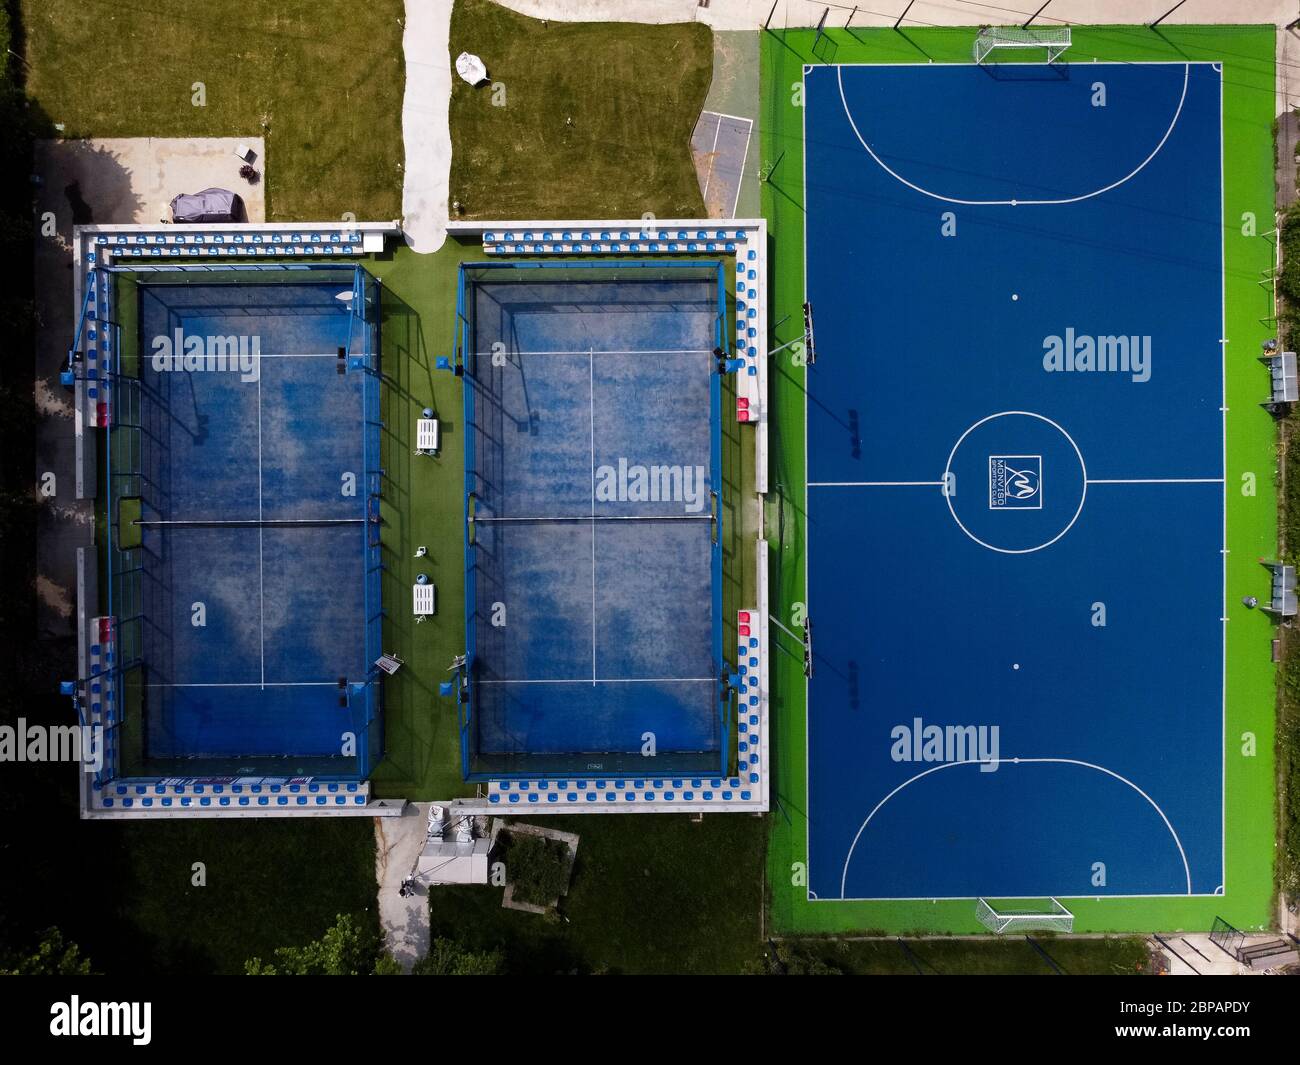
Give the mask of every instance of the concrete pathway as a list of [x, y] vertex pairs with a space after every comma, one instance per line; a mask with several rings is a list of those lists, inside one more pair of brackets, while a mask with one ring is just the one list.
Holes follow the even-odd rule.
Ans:
[[375, 818], [376, 848], [379, 917], [388, 949], [408, 973], [416, 961], [429, 953], [430, 931], [427, 888], [419, 885], [413, 895], [404, 898], [399, 895], [400, 884], [411, 872], [426, 841], [429, 803], [410, 803], [400, 818], [388, 817]]
[[[1151, 947], [1161, 953], [1167, 963], [1169, 975], [1262, 975], [1261, 971], [1253, 970], [1213, 943], [1208, 933], [1191, 933], [1187, 934], [1163, 934], [1150, 940]], [[1249, 935], [1246, 939], [1246, 945], [1275, 941], [1282, 937], [1269, 933]]]
[[402, 123], [405, 152], [403, 198], [403, 223], [407, 244], [420, 253], [435, 253], [446, 240], [451, 144], [449, 114], [452, 75], [449, 41], [452, 0], [405, 0], [406, 17], [403, 40], [406, 70]]

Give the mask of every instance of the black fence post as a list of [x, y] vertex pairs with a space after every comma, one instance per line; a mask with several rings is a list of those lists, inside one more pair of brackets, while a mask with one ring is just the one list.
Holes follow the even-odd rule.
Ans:
[[1159, 25], [1162, 21], [1184, 4], [1187, 0], [1178, 0], [1180, 1], [1152, 22], [1147, 25], [1153, 29]]
[[1045, 0], [1038, 10], [1033, 13], [1021, 26], [1022, 29], [1027, 29], [1030, 25], [1042, 12], [1050, 4], [1051, 0]]

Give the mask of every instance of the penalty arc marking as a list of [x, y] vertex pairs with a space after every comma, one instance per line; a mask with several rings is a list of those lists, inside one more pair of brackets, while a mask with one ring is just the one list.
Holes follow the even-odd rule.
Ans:
[[1193, 895], [1190, 868], [1183, 845], [1175, 829], [1159, 805], [1135, 783], [1105, 767], [1079, 760], [1067, 758], [1000, 758], [986, 760], [968, 759], [935, 765], [913, 776], [897, 786], [878, 802], [860, 826], [847, 853], [842, 870], [840, 899], [845, 899], [847, 877], [854, 851], [863, 833], [872, 819], [894, 796], [915, 782], [933, 773], [960, 766], [990, 764], [1066, 764], [1094, 770], [1116, 779], [1136, 791], [1157, 813], [1168, 830], [1178, 851], [1184, 870], [1186, 882], [1186, 894]]
[[947, 203], [970, 206], [1039, 206], [1072, 204], [1099, 196], [1128, 182], [1146, 167], [1162, 149], [1179, 121], [1186, 100], [1190, 78], [1190, 64], [1185, 64], [1182, 91], [1176, 110], [1163, 136], [1147, 157], [1127, 175], [1105, 186], [1081, 195], [1052, 199], [965, 199], [947, 196], [927, 189], [908, 180], [891, 168], [875, 153], [859, 130], [845, 97], [842, 74], [844, 66], [837, 67], [837, 77], [841, 101], [845, 115], [858, 141], [879, 167], [900, 183], [925, 196]]

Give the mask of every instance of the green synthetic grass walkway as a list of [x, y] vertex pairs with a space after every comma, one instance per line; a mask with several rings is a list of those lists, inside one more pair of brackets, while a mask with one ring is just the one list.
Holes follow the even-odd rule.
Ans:
[[[1270, 291], [1257, 283], [1273, 262], [1273, 246], [1264, 235], [1273, 225], [1274, 27], [1167, 27], [1156, 32], [1140, 27], [1075, 27], [1068, 61], [1216, 61], [1224, 64], [1224, 147], [1227, 344], [1227, 495], [1229, 615], [1227, 635], [1226, 895], [1220, 899], [1062, 899], [1076, 915], [1075, 931], [1206, 930], [1219, 915], [1245, 930], [1270, 924], [1273, 885], [1275, 693], [1268, 618], [1239, 606], [1241, 594], [1267, 595], [1267, 576], [1257, 559], [1276, 553], [1275, 428], [1259, 405], [1268, 383], [1255, 357], [1273, 329]], [[797, 321], [803, 294], [802, 119], [798, 92], [804, 63], [970, 62], [974, 29], [933, 29], [831, 31], [812, 54], [812, 31], [763, 34], [761, 166], [771, 174], [763, 195], [773, 246], [770, 292], [772, 319]], [[777, 654], [772, 669], [776, 779], [769, 860], [773, 925], [786, 933], [870, 929], [888, 932], [980, 932], [971, 901], [808, 902], [806, 884], [805, 682], [793, 658]], [[804, 494], [803, 371], [786, 360], [773, 366], [772, 478], [775, 486], [768, 525], [784, 531], [771, 539], [772, 611], [789, 626], [798, 628], [794, 609], [804, 596], [803, 498]], [[1249, 213], [1260, 236], [1243, 233]], [[790, 326], [774, 342], [791, 340]]]

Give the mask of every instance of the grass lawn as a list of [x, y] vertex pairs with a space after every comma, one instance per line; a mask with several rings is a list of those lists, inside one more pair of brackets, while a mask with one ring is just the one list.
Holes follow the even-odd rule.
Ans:
[[589, 973], [737, 973], [754, 970], [761, 962], [762, 861], [765, 848], [766, 817], [710, 815], [697, 824], [682, 815], [540, 817], [531, 822], [581, 835], [570, 893], [560, 906], [566, 921], [501, 908], [502, 889], [477, 887], [435, 888], [431, 894], [432, 935], [453, 938], [473, 949], [501, 948], [510, 974]]
[[451, 124], [453, 149], [449, 197], [462, 204], [465, 218], [639, 218], [648, 212], [660, 218], [701, 217], [704, 208], [689, 152], [689, 139], [712, 80], [712, 38], [703, 24], [652, 26], [610, 23], [545, 23], [513, 13], [486, 0], [457, 0], [452, 15], [450, 50], [453, 56], [464, 50], [482, 57], [493, 85], [474, 88], [453, 77]]
[[[85, 830], [115, 834], [123, 863], [110, 893], [117, 906], [103, 943], [92, 934], [81, 939], [97, 969], [108, 973], [145, 971], [167, 974], [242, 973], [245, 960], [256, 955], [268, 961], [277, 947], [303, 944], [324, 934], [339, 913], [352, 913], [377, 927], [374, 869], [374, 827], [368, 819], [321, 818], [282, 820], [176, 820], [153, 824], [89, 824]], [[192, 863], [205, 863], [207, 887], [192, 887]]]
[[[241, 973], [247, 957], [270, 958], [277, 947], [299, 945], [322, 936], [340, 912], [355, 914], [361, 921], [375, 923], [374, 828], [369, 819], [173, 820], [148, 823], [82, 821], [76, 817], [74, 767], [50, 762], [21, 773], [18, 786], [0, 793], [0, 813], [10, 827], [5, 844], [6, 877], [0, 879], [0, 954], [7, 948], [22, 952], [34, 945], [44, 928], [56, 926], [90, 958], [94, 971], [110, 975], [173, 975]], [[207, 887], [193, 886], [194, 863], [203, 863]], [[32, 703], [27, 713], [47, 713]]]
[[[336, 219], [349, 210], [362, 220], [400, 217], [402, 178], [401, 104], [404, 85], [403, 0], [370, 0], [362, 5], [341, 0], [230, 0], [217, 11], [200, 0], [170, 0], [167, 4], [137, 5], [62, 0], [20, 0], [29, 69], [27, 91], [54, 123], [64, 123], [67, 137], [145, 137], [265, 136], [267, 160], [267, 219], [273, 221]], [[206, 106], [195, 106], [192, 100], [198, 81], [206, 88]]]

